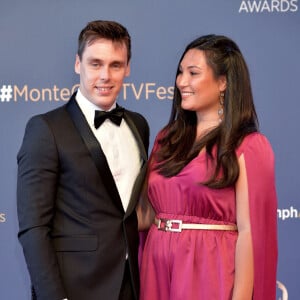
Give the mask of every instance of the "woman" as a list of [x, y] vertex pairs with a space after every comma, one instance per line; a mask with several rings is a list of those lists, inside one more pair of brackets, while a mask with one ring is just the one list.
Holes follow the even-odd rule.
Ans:
[[253, 100], [249, 73], [247, 66], [238, 46], [226, 36], [208, 35], [196, 39], [187, 46], [179, 62], [176, 77], [173, 106], [169, 123], [163, 128], [156, 138], [150, 159], [146, 193], [137, 209], [140, 229], [144, 230], [150, 227], [143, 253], [141, 268], [141, 300], [167, 300], [192, 299], [215, 300], [241, 299], [270, 300], [276, 298], [277, 230], [277, 205], [273, 151], [267, 139], [258, 130], [258, 122]]

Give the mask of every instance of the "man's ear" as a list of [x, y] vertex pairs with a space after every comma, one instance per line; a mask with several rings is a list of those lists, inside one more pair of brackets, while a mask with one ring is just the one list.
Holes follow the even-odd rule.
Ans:
[[78, 54], [76, 54], [75, 63], [74, 67], [75, 73], [80, 74], [80, 68], [81, 62], [79, 57]]
[[130, 65], [130, 61], [129, 61], [126, 68], [125, 76], [128, 77], [130, 74], [130, 69], [131, 71]]

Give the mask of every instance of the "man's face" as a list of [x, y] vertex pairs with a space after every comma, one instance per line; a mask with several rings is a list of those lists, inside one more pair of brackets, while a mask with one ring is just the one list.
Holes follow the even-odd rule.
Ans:
[[87, 44], [83, 52], [81, 60], [78, 55], [76, 56], [75, 67], [75, 72], [80, 75], [80, 91], [88, 100], [96, 105], [103, 110], [109, 110], [114, 103], [122, 87], [124, 79], [130, 74], [130, 65], [127, 59], [127, 49], [125, 44], [116, 43], [106, 39], [98, 39], [91, 44]]

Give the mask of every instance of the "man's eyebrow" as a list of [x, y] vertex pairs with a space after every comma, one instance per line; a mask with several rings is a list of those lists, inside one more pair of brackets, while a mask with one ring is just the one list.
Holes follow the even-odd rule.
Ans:
[[[89, 62], [94, 62], [101, 63], [104, 61], [101, 59], [95, 58], [93, 57], [89, 57], [91, 58], [87, 58], [88, 63]], [[110, 61], [110, 65], [118, 64], [121, 65], [126, 65], [126, 62], [122, 60], [115, 60], [111, 62]]]
[[102, 60], [97, 58], [91, 57], [90, 57], [86, 59], [90, 62], [101, 62]]

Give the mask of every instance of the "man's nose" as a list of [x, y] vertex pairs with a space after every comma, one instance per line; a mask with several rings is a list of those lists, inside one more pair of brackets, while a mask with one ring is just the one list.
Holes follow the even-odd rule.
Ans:
[[99, 75], [100, 79], [100, 80], [104, 81], [109, 79], [110, 75], [109, 68], [106, 66], [102, 66], [100, 69]]

